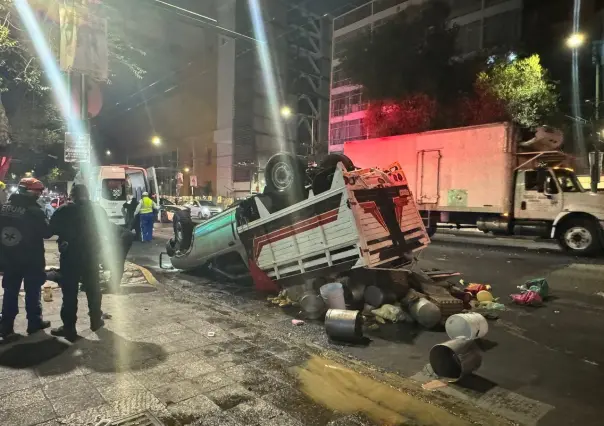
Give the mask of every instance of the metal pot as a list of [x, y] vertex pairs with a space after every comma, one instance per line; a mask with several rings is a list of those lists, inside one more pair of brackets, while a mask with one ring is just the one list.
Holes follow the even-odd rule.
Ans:
[[357, 341], [363, 337], [362, 324], [363, 326], [363, 317], [359, 311], [354, 311], [334, 309], [329, 309], [325, 317], [325, 329], [328, 336], [334, 340], [349, 341]]
[[318, 319], [322, 318], [325, 313], [326, 309], [325, 304], [323, 300], [319, 295], [312, 293], [305, 293], [300, 300], [300, 305], [307, 319]]
[[440, 323], [441, 317], [441, 312], [439, 308], [432, 302], [424, 298], [420, 298], [409, 306], [409, 312], [416, 321], [421, 325], [427, 328], [431, 328], [435, 326]]
[[378, 308], [385, 304], [393, 304], [396, 300], [396, 296], [394, 292], [390, 290], [381, 288], [376, 286], [369, 286], [365, 288], [364, 295], [365, 302], [369, 304]]

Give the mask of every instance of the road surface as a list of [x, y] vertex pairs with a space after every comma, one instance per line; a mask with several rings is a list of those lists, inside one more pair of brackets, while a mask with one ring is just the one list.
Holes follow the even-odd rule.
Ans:
[[[421, 267], [460, 271], [465, 281], [493, 285], [493, 292], [508, 308], [497, 320], [491, 321], [489, 333], [482, 342], [483, 364], [476, 377], [460, 385], [450, 385], [444, 391], [460, 398], [472, 401], [522, 424], [557, 425], [584, 425], [599, 424], [604, 411], [598, 390], [604, 379], [604, 259], [582, 259], [563, 254], [553, 244], [520, 239], [493, 238], [470, 234], [445, 233], [436, 236], [432, 244], [419, 257]], [[426, 380], [427, 355], [432, 345], [448, 340], [442, 330], [428, 331], [409, 325], [393, 325], [380, 328], [369, 336], [373, 341], [366, 347], [339, 347], [338, 350], [403, 376]], [[258, 315], [283, 327], [291, 327], [291, 317], [283, 316], [279, 309], [267, 307], [252, 290], [244, 287], [218, 283], [206, 277], [161, 272], [158, 268], [158, 256], [170, 234], [169, 228], [156, 232], [156, 239], [151, 245], [135, 244], [130, 259], [155, 270], [159, 277], [186, 291], [216, 294], [217, 301], [249, 311], [256, 310]], [[511, 305], [508, 296], [529, 278], [548, 278], [552, 295], [542, 308], [528, 308]], [[326, 339], [321, 325], [308, 323], [301, 332], [301, 338], [322, 346], [334, 348]]]

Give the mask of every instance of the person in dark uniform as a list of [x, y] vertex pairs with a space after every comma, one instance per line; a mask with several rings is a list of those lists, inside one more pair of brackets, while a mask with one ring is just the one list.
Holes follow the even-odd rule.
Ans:
[[50, 326], [50, 322], [42, 319], [41, 288], [46, 280], [44, 239], [50, 238], [51, 234], [47, 218], [37, 202], [44, 189], [44, 185], [38, 180], [34, 178], [21, 179], [18, 188], [18, 193], [13, 194], [8, 202], [0, 207], [0, 263], [4, 272], [2, 283], [4, 291], [0, 324], [0, 339], [6, 340], [14, 334], [14, 321], [18, 313], [18, 296], [23, 281], [25, 292], [25, 305], [28, 323], [27, 332], [31, 334]]
[[76, 324], [77, 318], [79, 282], [87, 295], [91, 330], [96, 331], [104, 325], [101, 308], [102, 297], [99, 279], [99, 264], [104, 263], [102, 256], [109, 253], [106, 238], [114, 233], [111, 225], [104, 210], [90, 201], [89, 192], [85, 185], [74, 185], [70, 194], [72, 202], [64, 205], [55, 211], [51, 219], [50, 225], [52, 233], [58, 236], [58, 240], [60, 255], [61, 287], [63, 295], [63, 302], [60, 315], [64, 325], [56, 329], [50, 330], [52, 335], [64, 337], [72, 341], [77, 339]]

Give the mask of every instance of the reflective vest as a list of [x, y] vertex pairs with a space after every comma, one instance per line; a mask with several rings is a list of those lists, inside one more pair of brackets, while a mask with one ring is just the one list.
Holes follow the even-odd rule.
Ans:
[[152, 213], [153, 211], [153, 200], [152, 200], [148, 197], [143, 197], [141, 201], [141, 207], [140, 212], [141, 214], [145, 214]]

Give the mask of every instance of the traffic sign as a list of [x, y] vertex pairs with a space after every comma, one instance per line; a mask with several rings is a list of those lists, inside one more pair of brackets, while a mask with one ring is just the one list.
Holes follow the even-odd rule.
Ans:
[[90, 162], [90, 134], [82, 133], [83, 134], [66, 132], [65, 135], [64, 158], [64, 162], [77, 162], [86, 163]]

